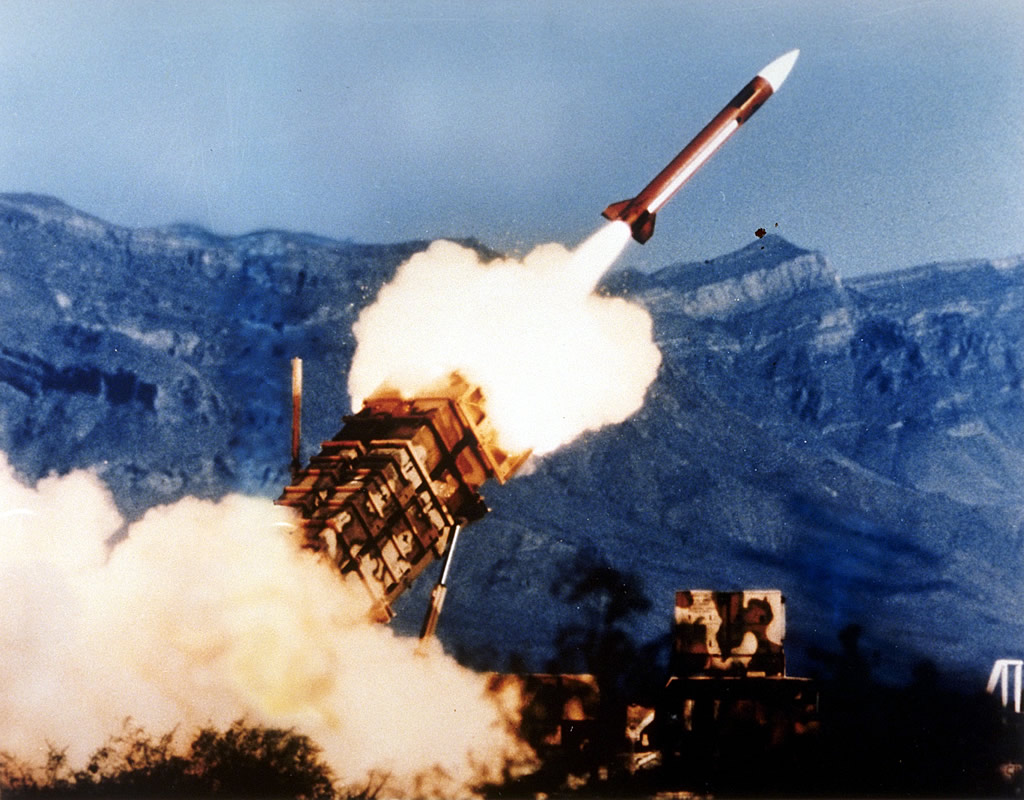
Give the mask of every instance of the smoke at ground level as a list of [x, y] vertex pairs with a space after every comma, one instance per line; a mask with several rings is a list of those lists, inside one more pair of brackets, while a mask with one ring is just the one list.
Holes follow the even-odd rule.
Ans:
[[252, 724], [293, 728], [315, 739], [340, 780], [365, 788], [369, 775], [387, 775], [390, 794], [450, 796], [488, 780], [499, 780], [506, 766], [529, 763], [532, 754], [514, 733], [520, 703], [514, 685], [499, 696], [487, 693], [486, 678], [458, 665], [437, 646], [417, 655], [415, 640], [395, 636], [389, 628], [367, 621], [365, 592], [346, 583], [291, 538], [288, 512], [266, 500], [233, 495], [216, 502], [190, 498], [151, 510], [110, 547], [106, 543], [124, 527], [108, 490], [93, 473], [80, 471], [25, 486], [0, 453], [0, 697], [0, 750], [33, 763], [49, 744], [67, 748], [70, 763], [80, 763], [122, 727], [126, 719], [154, 733], [177, 728], [186, 737], [205, 725], [225, 728], [242, 717]]

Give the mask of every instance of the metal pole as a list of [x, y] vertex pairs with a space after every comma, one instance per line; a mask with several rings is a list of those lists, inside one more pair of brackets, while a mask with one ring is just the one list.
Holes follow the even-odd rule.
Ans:
[[442, 609], [447, 590], [447, 582], [453, 554], [461, 528], [460, 524], [456, 525], [453, 530], [451, 539], [449, 543], [442, 569], [441, 575], [431, 594], [431, 602], [421, 630], [420, 639], [424, 640], [434, 636], [439, 616]]
[[291, 443], [291, 472], [294, 478], [301, 468], [301, 426], [302, 404], [302, 358], [295, 357], [291, 360], [292, 374], [291, 386], [292, 390], [292, 420]]

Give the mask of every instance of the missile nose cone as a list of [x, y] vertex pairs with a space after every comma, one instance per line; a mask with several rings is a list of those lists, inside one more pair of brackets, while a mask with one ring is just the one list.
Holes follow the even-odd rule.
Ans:
[[799, 49], [794, 49], [777, 58], [758, 73], [759, 76], [768, 81], [772, 88], [773, 93], [777, 91], [787, 77], [795, 63], [799, 54]]

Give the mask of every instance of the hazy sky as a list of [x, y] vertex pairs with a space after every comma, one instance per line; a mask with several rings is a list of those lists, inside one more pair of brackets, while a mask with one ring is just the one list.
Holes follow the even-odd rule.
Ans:
[[600, 225], [604, 206], [637, 193], [756, 72], [781, 53], [799, 47], [802, 54], [786, 84], [660, 213], [652, 241], [628, 248], [622, 262], [647, 267], [707, 258], [744, 246], [761, 226], [828, 255], [843, 275], [972, 256], [996, 257], [1024, 252], [1024, 0], [917, 1], [719, 0], [713, 2], [535, 1], [507, 2], [347, 2], [0, 0], [0, 190], [49, 193], [108, 221], [137, 227], [190, 221], [227, 235], [273, 226], [366, 242], [475, 236], [493, 247], [525, 249], [544, 240], [575, 244]]

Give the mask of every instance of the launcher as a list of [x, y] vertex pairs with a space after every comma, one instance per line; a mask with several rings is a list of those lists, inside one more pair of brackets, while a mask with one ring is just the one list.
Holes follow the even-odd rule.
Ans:
[[478, 489], [491, 478], [504, 483], [522, 464], [530, 453], [511, 454], [502, 449], [486, 414], [482, 390], [453, 373], [446, 383], [420, 397], [406, 399], [383, 388], [366, 400], [359, 413], [345, 417], [342, 429], [302, 469], [297, 450], [298, 411], [293, 429], [293, 476], [276, 503], [292, 507], [299, 513], [303, 545], [329, 559], [343, 576], [355, 574], [371, 596], [374, 617], [385, 622], [393, 617], [392, 604], [428, 565], [444, 554], [457, 529], [481, 518], [489, 511]]

